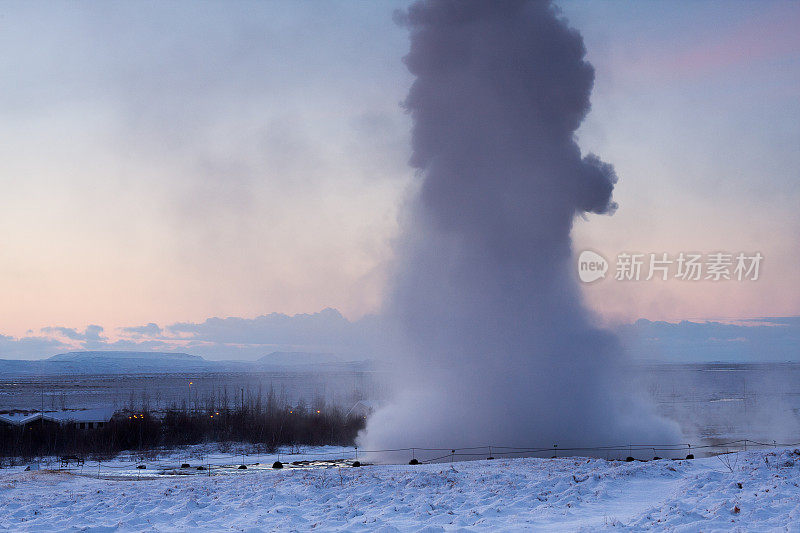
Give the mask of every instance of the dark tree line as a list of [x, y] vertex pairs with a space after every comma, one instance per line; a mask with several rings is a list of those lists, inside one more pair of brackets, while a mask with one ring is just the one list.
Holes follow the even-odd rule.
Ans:
[[127, 450], [148, 451], [160, 448], [214, 442], [228, 443], [232, 442], [258, 444], [271, 451], [282, 445], [352, 445], [366, 421], [363, 417], [349, 417], [337, 406], [327, 406], [320, 400], [309, 408], [303, 401], [293, 407], [279, 401], [270, 393], [266, 402], [249, 403], [228, 409], [209, 403], [202, 409], [187, 409], [185, 405], [156, 413], [145, 410], [120, 412], [100, 429], [79, 429], [72, 425], [62, 425], [40, 420], [23, 427], [0, 424], [0, 458], [7, 462], [14, 458], [24, 459], [40, 456], [55, 456], [74, 455], [82, 457], [110, 457]]

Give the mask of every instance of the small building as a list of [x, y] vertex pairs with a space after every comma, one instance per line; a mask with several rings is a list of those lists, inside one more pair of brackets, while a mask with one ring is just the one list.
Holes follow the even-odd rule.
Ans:
[[40, 420], [47, 422], [58, 424], [60, 426], [73, 426], [79, 429], [96, 429], [104, 427], [113, 417], [115, 410], [112, 408], [98, 408], [94, 409], [50, 411], [40, 412], [29, 412], [23, 411], [0, 414], [0, 423], [21, 427], [25, 426]]
[[69, 411], [44, 412], [43, 418], [57, 423], [61, 425], [72, 425], [79, 429], [96, 429], [101, 428], [107, 424], [113, 416], [115, 411], [113, 408], [96, 408], [94, 409], [89, 409]]
[[0, 414], [0, 423], [12, 426], [24, 426], [30, 423], [41, 419], [41, 413], [37, 412], [15, 411], [12, 412]]
[[347, 417], [361, 418], [365, 418], [371, 414], [374, 410], [374, 406], [373, 403], [367, 400], [359, 400], [354, 404], [348, 412]]

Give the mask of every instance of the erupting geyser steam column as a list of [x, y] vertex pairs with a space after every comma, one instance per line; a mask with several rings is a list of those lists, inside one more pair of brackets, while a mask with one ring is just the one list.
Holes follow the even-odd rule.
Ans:
[[616, 178], [612, 167], [593, 155], [582, 157], [573, 135], [588, 111], [593, 75], [580, 34], [566, 25], [548, 1], [421, 0], [400, 17], [411, 33], [411, 50], [405, 60], [415, 79], [405, 104], [413, 119], [413, 166], [419, 171], [421, 183], [405, 214], [393, 284], [383, 315], [396, 330], [392, 354], [398, 393], [391, 404], [372, 415], [360, 442], [367, 447], [503, 445], [588, 445], [676, 440], [675, 430], [626, 393], [619, 376], [621, 358], [614, 336], [592, 327], [587, 311], [582, 307], [572, 264], [570, 231], [574, 217], [585, 212], [610, 213], [616, 208], [610, 197]]

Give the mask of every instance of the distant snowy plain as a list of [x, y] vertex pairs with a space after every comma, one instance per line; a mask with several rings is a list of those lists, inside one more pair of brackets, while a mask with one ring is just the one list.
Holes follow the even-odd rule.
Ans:
[[307, 531], [596, 531], [600, 530], [729, 531], [800, 531], [800, 450], [776, 449], [733, 453], [723, 461], [715, 457], [676, 461], [624, 462], [582, 458], [539, 459], [535, 458], [502, 459], [419, 465], [379, 465], [349, 468], [261, 470], [253, 468], [232, 474], [103, 479], [96, 479], [88, 462], [83, 471], [23, 471], [21, 467], [0, 470], [0, 531]]

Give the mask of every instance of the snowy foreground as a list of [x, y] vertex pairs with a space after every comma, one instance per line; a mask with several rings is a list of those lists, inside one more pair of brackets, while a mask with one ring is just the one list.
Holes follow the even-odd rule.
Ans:
[[458, 531], [499, 530], [592, 531], [613, 529], [687, 531], [800, 531], [800, 450], [782, 449], [731, 454], [726, 462], [712, 456], [691, 461], [617, 462], [580, 458], [544, 459], [503, 459], [449, 464], [368, 466], [359, 468], [289, 469], [278, 470], [251, 468], [232, 474], [100, 479], [91, 476], [88, 465], [84, 472], [0, 470], [0, 530], [23, 531], [265, 531], [318, 530], [361, 531]]

